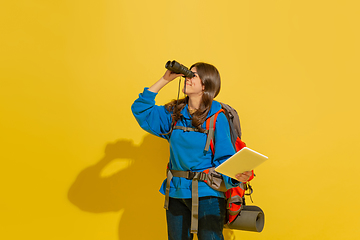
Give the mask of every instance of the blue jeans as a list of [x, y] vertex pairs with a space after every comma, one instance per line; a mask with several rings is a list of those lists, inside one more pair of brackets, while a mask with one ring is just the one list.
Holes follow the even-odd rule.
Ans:
[[[198, 231], [197, 235], [199, 240], [224, 240], [223, 233], [222, 234], [226, 211], [226, 203], [224, 198], [212, 197], [201, 197], [199, 200], [199, 218]], [[191, 199], [180, 199], [170, 198], [169, 203], [169, 208], [166, 212], [168, 231], [168, 240], [192, 240], [194, 235], [190, 233], [191, 219]]]

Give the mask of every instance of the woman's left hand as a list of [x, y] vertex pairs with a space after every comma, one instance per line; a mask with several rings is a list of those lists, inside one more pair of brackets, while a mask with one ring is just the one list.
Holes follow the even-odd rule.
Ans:
[[249, 179], [252, 175], [252, 171], [245, 171], [247, 172], [240, 173], [235, 176], [237, 180], [241, 182], [245, 182], [249, 180]]

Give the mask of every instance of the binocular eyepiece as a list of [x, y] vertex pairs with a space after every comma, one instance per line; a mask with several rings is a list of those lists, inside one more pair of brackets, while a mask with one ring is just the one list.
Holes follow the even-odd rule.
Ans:
[[191, 71], [186, 67], [179, 63], [174, 60], [172, 61], [168, 61], [165, 66], [165, 68], [175, 73], [179, 74], [183, 74], [185, 77], [192, 78], [195, 76], [194, 72]]

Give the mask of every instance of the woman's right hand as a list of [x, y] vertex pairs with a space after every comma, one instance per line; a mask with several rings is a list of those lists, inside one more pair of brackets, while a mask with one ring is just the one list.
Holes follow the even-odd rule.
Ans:
[[167, 84], [172, 81], [176, 78], [181, 76], [185, 76], [183, 74], [179, 74], [172, 72], [169, 70], [167, 70], [162, 78], [159, 80], [148, 89], [149, 91], [157, 93]]
[[167, 81], [170, 81], [168, 82], [172, 81], [178, 77], [185, 76], [182, 74], [178, 74], [173, 72], [169, 70], [167, 70], [164, 75], [163, 78], [164, 79]]

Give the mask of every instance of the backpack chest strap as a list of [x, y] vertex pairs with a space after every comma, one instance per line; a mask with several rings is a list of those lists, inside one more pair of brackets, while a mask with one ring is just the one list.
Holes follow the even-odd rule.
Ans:
[[[201, 132], [196, 128], [192, 127], [188, 127], [180, 126], [175, 125], [173, 129], [179, 129], [184, 131], [187, 132], [193, 131], [194, 132]], [[207, 133], [210, 131], [206, 130], [203, 132], [207, 134]]]

